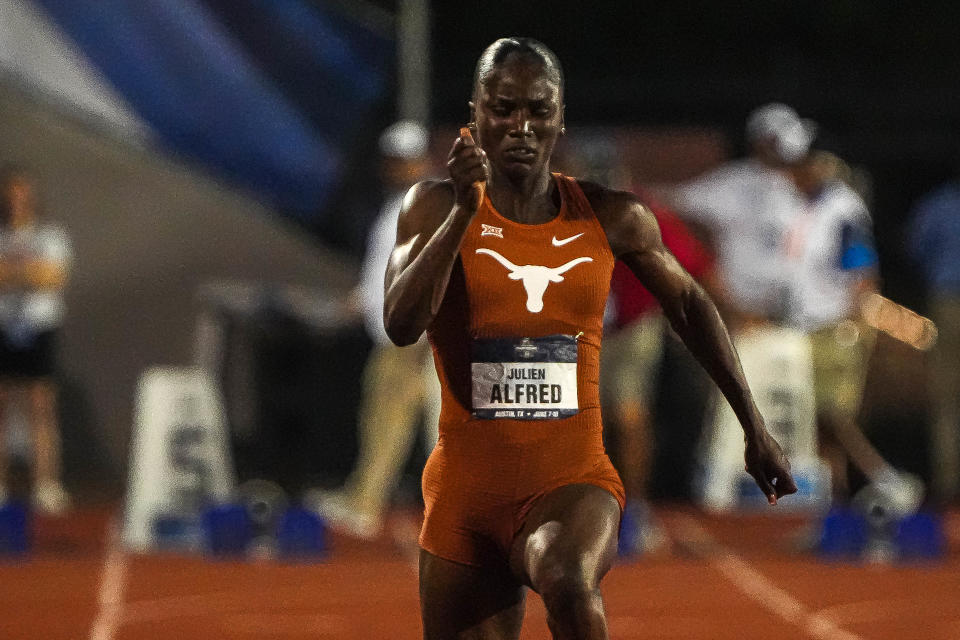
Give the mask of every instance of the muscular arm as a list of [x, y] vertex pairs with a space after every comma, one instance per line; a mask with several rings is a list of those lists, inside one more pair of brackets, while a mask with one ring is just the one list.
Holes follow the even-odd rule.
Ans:
[[385, 279], [384, 325], [389, 338], [398, 345], [405, 346], [416, 342], [437, 313], [445, 292], [465, 232], [473, 216], [473, 211], [455, 203], [453, 186], [448, 182], [423, 182], [413, 187], [405, 198], [398, 224], [397, 239], [388, 264]]
[[674, 256], [663, 244], [655, 217], [648, 209], [629, 194], [610, 192], [605, 195], [607, 214], [604, 226], [612, 249], [617, 257], [622, 260], [659, 301], [673, 328], [691, 352], [709, 373], [731, 405], [748, 435], [763, 427], [727, 330], [714, 304], [707, 294], [679, 264]]
[[[777, 497], [796, 491], [785, 457], [781, 468], [767, 468], [766, 451], [760, 453], [761, 461], [750, 461], [755, 454], [750, 448], [767, 448], [770, 438], [755, 404], [727, 330], [714, 304], [706, 293], [680, 265], [663, 243], [654, 215], [631, 194], [606, 190], [596, 186], [584, 185], [584, 189], [605, 229], [610, 246], [615, 255], [622, 260], [659, 301], [674, 330], [716, 383], [736, 414], [745, 432], [748, 469], [773, 503]], [[774, 446], [772, 457], [782, 456], [778, 446]], [[769, 481], [778, 478], [775, 488]]]
[[451, 150], [447, 164], [451, 177], [449, 181], [426, 181], [414, 186], [404, 200], [398, 223], [396, 243], [389, 260], [385, 278], [384, 325], [389, 338], [400, 347], [416, 343], [435, 316], [441, 304], [465, 233], [482, 200], [482, 184], [490, 176], [485, 153], [477, 147], [468, 129], [463, 127]]

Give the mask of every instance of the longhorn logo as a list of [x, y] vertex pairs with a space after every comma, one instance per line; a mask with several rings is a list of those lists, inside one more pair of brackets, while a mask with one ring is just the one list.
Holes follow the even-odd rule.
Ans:
[[492, 257], [509, 271], [509, 278], [515, 280], [521, 280], [527, 293], [526, 308], [533, 313], [539, 313], [543, 308], [543, 295], [550, 282], [560, 282], [564, 280], [562, 274], [581, 263], [593, 261], [591, 257], [580, 257], [554, 268], [536, 265], [516, 265], [498, 253], [489, 249], [482, 248], [476, 250], [476, 254], [486, 254]]

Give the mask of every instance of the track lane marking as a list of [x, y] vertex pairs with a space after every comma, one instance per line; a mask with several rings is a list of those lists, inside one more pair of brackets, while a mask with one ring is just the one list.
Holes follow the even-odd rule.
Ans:
[[879, 599], [865, 600], [843, 603], [822, 608], [816, 612], [840, 624], [847, 624], [859, 622], [872, 623], [894, 620], [901, 623], [906, 619], [915, 618], [918, 625], [923, 623], [926, 618], [915, 613], [922, 608], [926, 601], [922, 599]]
[[677, 533], [686, 540], [694, 542], [693, 547], [710, 551], [700, 554], [717, 571], [742, 593], [785, 621], [798, 627], [809, 636], [817, 640], [866, 640], [863, 636], [844, 630], [822, 613], [812, 611], [795, 597], [779, 587], [739, 555], [721, 544], [694, 518], [683, 515], [674, 520]]
[[118, 524], [114, 521], [108, 525], [107, 536], [107, 547], [103, 564], [98, 592], [98, 611], [90, 629], [89, 640], [113, 640], [123, 618], [124, 600], [124, 593], [127, 581], [128, 563], [127, 555], [119, 539], [120, 535]]

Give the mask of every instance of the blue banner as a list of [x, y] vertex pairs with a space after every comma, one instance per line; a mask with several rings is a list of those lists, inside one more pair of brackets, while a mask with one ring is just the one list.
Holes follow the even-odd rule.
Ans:
[[37, 0], [111, 82], [135, 111], [150, 124], [168, 149], [203, 163], [216, 174], [253, 192], [291, 216], [315, 223], [343, 177], [345, 153], [365, 126], [374, 107], [386, 95], [393, 75], [394, 43], [307, 0], [139, 0], [135, 3], [124, 0]]

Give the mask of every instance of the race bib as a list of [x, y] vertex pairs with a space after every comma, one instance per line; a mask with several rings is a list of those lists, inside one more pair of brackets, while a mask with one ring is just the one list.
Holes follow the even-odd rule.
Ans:
[[506, 418], [531, 420], [564, 418], [578, 413], [577, 378], [577, 337], [569, 335], [554, 335], [537, 338], [515, 338], [474, 340], [472, 344], [471, 372], [472, 378], [472, 415], [484, 419]]

